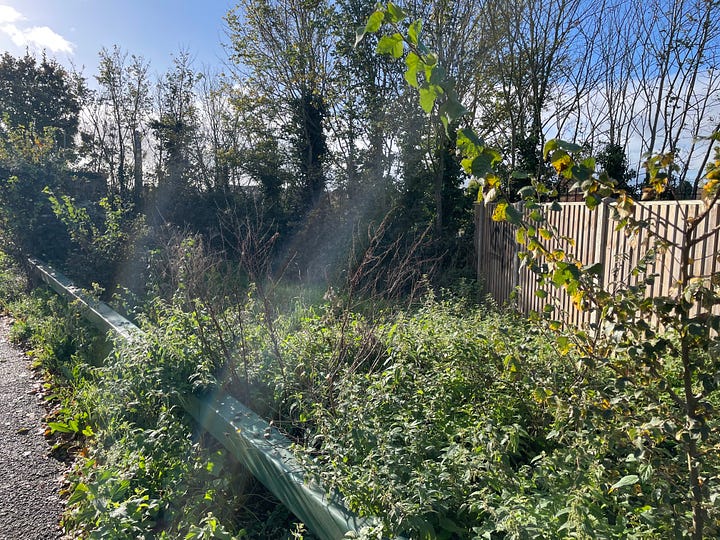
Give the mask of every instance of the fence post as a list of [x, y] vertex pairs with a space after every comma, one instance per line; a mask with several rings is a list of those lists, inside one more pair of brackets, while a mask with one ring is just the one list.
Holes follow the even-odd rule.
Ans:
[[[605, 197], [597, 208], [596, 217], [595, 255], [596, 261], [592, 261], [601, 264], [602, 272], [599, 277], [600, 281], [600, 286], [603, 287], [609, 282], [610, 278], [609, 273], [611, 269], [607, 267], [607, 251], [606, 246], [609, 246], [610, 239], [608, 236], [610, 213], [610, 202], [613, 200]], [[593, 315], [591, 323], [598, 324], [599, 320], [599, 312], [596, 310]]]
[[474, 203], [475, 217], [475, 262], [476, 278], [480, 283], [482, 267], [480, 266], [484, 256], [484, 233], [486, 221], [486, 209], [484, 204], [479, 202]]
[[[523, 296], [529, 294], [534, 294], [534, 291], [528, 291], [525, 282], [521, 289], [520, 276], [521, 269], [519, 256], [520, 246], [515, 239], [515, 226], [511, 226], [510, 242], [512, 254], [512, 278], [511, 287], [509, 293], [511, 295], [516, 294], [515, 307], [524, 311], [527, 305], [527, 299]], [[524, 203], [522, 201], [512, 204], [521, 214], [525, 213]]]

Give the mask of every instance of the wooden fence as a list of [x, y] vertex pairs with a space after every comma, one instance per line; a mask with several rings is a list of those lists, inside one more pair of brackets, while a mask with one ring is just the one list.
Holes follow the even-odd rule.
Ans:
[[[560, 210], [546, 212], [547, 224], [560, 234], [576, 239], [575, 247], [563, 244], [561, 240], [553, 239], [557, 247], [571, 253], [584, 264], [601, 263], [603, 268], [601, 279], [606, 290], [612, 292], [632, 282], [631, 272], [651, 245], [650, 231], [676, 245], [662, 252], [648, 268], [648, 272], [658, 276], [648, 292], [652, 296], [668, 295], [680, 276], [680, 245], [685, 224], [704, 210], [702, 201], [655, 201], [636, 204], [635, 218], [648, 221], [650, 226], [635, 236], [616, 230], [616, 223], [612, 218], [613, 202], [605, 202], [592, 212], [581, 202], [560, 203]], [[520, 312], [540, 311], [550, 302], [559, 307], [566, 321], [576, 324], [591, 322], [589, 313], [575, 309], [567, 294], [558, 288], [546, 289], [548, 296], [543, 299], [534, 293], [538, 289], [536, 274], [520, 266], [514, 226], [505, 222], [494, 222], [491, 217], [493, 209], [480, 203], [475, 205], [475, 242], [477, 275], [488, 293], [500, 303], [508, 302], [513, 291], [517, 291], [514, 301]], [[705, 238], [692, 248], [693, 276], [707, 276], [720, 272], [720, 208], [715, 206], [706, 220], [696, 229], [695, 238]]]

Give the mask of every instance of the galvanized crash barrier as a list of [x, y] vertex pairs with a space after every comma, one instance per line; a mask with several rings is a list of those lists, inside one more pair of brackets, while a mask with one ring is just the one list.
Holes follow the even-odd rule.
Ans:
[[[377, 519], [358, 517], [346, 508], [339, 494], [330, 494], [320, 485], [305, 480], [303, 470], [291, 451], [291, 442], [263, 419], [229, 395], [221, 395], [208, 399], [200, 399], [191, 395], [183, 399], [185, 408], [196, 420], [204, 428], [222, 444], [299, 519], [317, 536], [325, 540], [336, 540], [358, 532], [365, 527], [377, 526]], [[37, 259], [28, 259], [31, 265], [45, 283], [62, 296], [79, 304], [84, 316], [95, 326], [124, 340], [129, 340], [142, 335], [142, 330], [103, 303], [88, 297], [65, 276]]]

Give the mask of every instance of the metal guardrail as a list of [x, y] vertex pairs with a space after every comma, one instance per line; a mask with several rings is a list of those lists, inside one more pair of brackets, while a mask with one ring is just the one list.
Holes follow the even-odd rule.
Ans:
[[[303, 469], [290, 450], [291, 442], [263, 419], [229, 395], [222, 395], [207, 399], [200, 399], [191, 395], [183, 398], [183, 405], [196, 421], [222, 444], [297, 517], [305, 523], [308, 529], [323, 540], [334, 540], [346, 537], [347, 533], [357, 533], [364, 527], [378, 525], [377, 519], [358, 517], [345, 507], [339, 494], [330, 494], [320, 485], [305, 481]], [[45, 283], [61, 296], [79, 303], [84, 316], [95, 326], [124, 340], [130, 340], [142, 336], [142, 330], [114, 311], [105, 303], [89, 298], [65, 276], [37, 259], [28, 259], [31, 265]]]

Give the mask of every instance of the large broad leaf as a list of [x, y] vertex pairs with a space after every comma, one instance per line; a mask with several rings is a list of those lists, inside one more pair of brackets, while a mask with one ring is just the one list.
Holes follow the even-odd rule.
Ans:
[[492, 163], [492, 156], [484, 152], [483, 152], [476, 156], [473, 160], [471, 166], [471, 173], [475, 176], [480, 178], [483, 177], [489, 173], [493, 172]]
[[374, 33], [378, 31], [384, 22], [385, 14], [383, 11], [376, 11], [369, 17], [365, 27], [365, 33]]
[[449, 137], [449, 126], [457, 120], [468, 113], [468, 112], [454, 95], [451, 95], [439, 109], [438, 111], [446, 132]]
[[412, 87], [417, 88], [419, 87], [417, 75], [419, 70], [421, 66], [421, 61], [417, 54], [413, 52], [409, 52], [406, 57], [405, 61], [407, 68], [405, 72], [404, 77], [408, 84]]
[[423, 110], [429, 115], [432, 110], [436, 100], [442, 92], [442, 88], [436, 85], [428, 85], [419, 89], [420, 99], [419, 97], [420, 104]]
[[501, 155], [496, 151], [490, 148], [484, 148], [481, 153], [474, 158], [471, 165], [471, 173], [476, 177], [481, 178], [495, 172], [493, 166], [501, 160]]
[[581, 151], [582, 147], [574, 143], [563, 141], [559, 139], [551, 139], [546, 143], [544, 147], [543, 152], [544, 159], [547, 159], [548, 154], [556, 150], [562, 150], [569, 153], [575, 153]]
[[456, 145], [464, 155], [476, 155], [484, 144], [483, 142], [473, 129], [463, 128], [457, 131]]
[[389, 36], [388, 35], [382, 36], [378, 43], [377, 48], [378, 53], [383, 54], [389, 54], [396, 58], [400, 58], [403, 53], [403, 41], [402, 36], [398, 33]]
[[407, 14], [398, 6], [391, 2], [387, 3], [387, 11], [388, 17], [390, 22], [394, 24], [401, 21], [407, 17]]
[[610, 487], [609, 492], [612, 492], [622, 487], [637, 484], [640, 480], [638, 475], [631, 474], [633, 475], [627, 475], [622, 478], [617, 482]]

